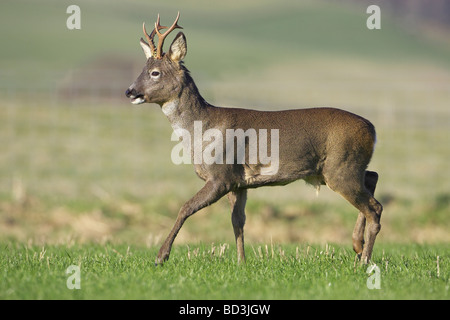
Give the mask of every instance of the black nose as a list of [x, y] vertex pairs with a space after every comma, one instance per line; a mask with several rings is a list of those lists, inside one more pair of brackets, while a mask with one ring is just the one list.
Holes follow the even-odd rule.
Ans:
[[126, 96], [129, 97], [133, 95], [135, 95], [135, 90], [133, 89], [131, 90], [128, 88], [125, 93]]

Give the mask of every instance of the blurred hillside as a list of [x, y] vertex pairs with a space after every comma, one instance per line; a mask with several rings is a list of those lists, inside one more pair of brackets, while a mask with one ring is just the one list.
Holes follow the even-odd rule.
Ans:
[[163, 23], [169, 23], [178, 10], [182, 12], [181, 18], [188, 40], [189, 53], [185, 61], [198, 81], [224, 79], [259, 70], [263, 70], [281, 64], [302, 64], [301, 60], [317, 57], [338, 62], [341, 58], [390, 63], [405, 62], [434, 64], [448, 69], [450, 65], [450, 43], [448, 39], [448, 1], [370, 1], [371, 4], [379, 4], [382, 9], [382, 30], [371, 32], [365, 27], [367, 1], [333, 1], [281, 1], [276, 4], [270, 1], [228, 1], [209, 8], [200, 1], [190, 4], [180, 1], [163, 2], [129, 1], [125, 3], [117, 1], [80, 1], [82, 30], [67, 30], [66, 25], [66, 9], [71, 2], [45, 0], [38, 3], [26, 1], [2, 1], [0, 41], [5, 44], [0, 52], [0, 91], [10, 93], [19, 90], [62, 93], [65, 98], [78, 95], [121, 98], [124, 90], [141, 70], [144, 60], [138, 42], [141, 35], [141, 24], [144, 20], [150, 25], [156, 18], [157, 13], [161, 13]]
[[425, 24], [440, 25], [441, 28], [445, 28], [445, 26], [450, 26], [450, 3], [446, 0], [437, 0], [433, 1], [419, 0], [399, 0], [395, 1], [377, 0], [346, 0], [350, 3], [368, 6], [372, 4], [378, 5], [382, 8], [387, 10], [392, 16], [403, 21], [407, 21], [412, 24], [414, 23]]

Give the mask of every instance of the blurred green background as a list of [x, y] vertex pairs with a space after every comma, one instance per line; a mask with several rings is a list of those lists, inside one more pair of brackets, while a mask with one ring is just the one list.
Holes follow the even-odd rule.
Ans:
[[[450, 5], [445, 1], [234, 1], [34, 1], [3, 1], [0, 5], [0, 142], [0, 240], [42, 243], [97, 242], [137, 243], [151, 246], [160, 243], [168, 233], [179, 209], [203, 184], [189, 165], [176, 166], [171, 162], [170, 153], [175, 142], [170, 141], [172, 129], [157, 105], [132, 106], [123, 93], [140, 73], [145, 61], [139, 42], [142, 22], [152, 25], [160, 12], [163, 25], [171, 24], [179, 10], [188, 44], [186, 62], [204, 98], [214, 105], [274, 110], [318, 106], [334, 106], [357, 113], [371, 120], [377, 128], [378, 140], [374, 157], [369, 168], [381, 174], [375, 195], [384, 206], [379, 242], [450, 243], [449, 209], [450, 195], [449, 137], [450, 110]], [[250, 190], [247, 208], [246, 243], [267, 242], [351, 243], [351, 234], [357, 213], [346, 201], [324, 187], [317, 199], [314, 190], [301, 181], [287, 186]], [[228, 202], [223, 199], [188, 219], [175, 243], [234, 241]], [[366, 26], [368, 4], [378, 4], [381, 9], [381, 30], [369, 30]], [[81, 8], [81, 30], [68, 30], [66, 7], [75, 3]]]

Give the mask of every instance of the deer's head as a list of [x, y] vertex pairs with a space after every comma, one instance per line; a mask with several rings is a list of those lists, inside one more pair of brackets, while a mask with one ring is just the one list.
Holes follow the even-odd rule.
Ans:
[[[159, 14], [153, 30], [150, 35], [146, 32], [145, 23], [143, 25], [143, 31], [146, 38], [147, 42], [141, 37], [140, 44], [145, 54], [147, 61], [143, 71], [133, 84], [127, 89], [125, 93], [127, 97], [131, 98], [131, 104], [152, 103], [156, 103], [162, 105], [180, 94], [182, 87], [182, 83], [181, 79], [184, 75], [184, 69], [180, 63], [187, 53], [186, 39], [183, 33], [179, 32], [173, 41], [168, 52], [164, 54], [163, 49], [164, 41], [168, 34], [177, 28], [182, 28], [177, 23], [179, 18], [179, 14], [170, 28], [160, 25], [160, 21]], [[157, 47], [154, 45], [154, 36], [158, 34], [158, 43]], [[159, 32], [163, 29], [168, 29], [164, 34]]]

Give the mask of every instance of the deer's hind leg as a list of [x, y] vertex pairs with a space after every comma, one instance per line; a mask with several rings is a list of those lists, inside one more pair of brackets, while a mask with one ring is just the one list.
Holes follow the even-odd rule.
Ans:
[[[380, 221], [382, 210], [382, 205], [373, 197], [373, 193], [376, 183], [377, 174], [373, 172], [366, 172], [357, 168], [339, 168], [342, 170], [337, 170], [325, 177], [327, 184], [331, 189], [340, 194], [355, 207], [360, 211], [353, 234], [353, 244], [355, 249], [361, 252], [362, 263], [366, 263], [370, 260], [375, 240], [378, 233], [381, 228]], [[367, 240], [363, 248], [364, 230], [365, 228]], [[367, 187], [370, 186], [372, 190]]]
[[[360, 256], [362, 254], [364, 245], [364, 234], [366, 222], [366, 219], [363, 212], [359, 212], [358, 216], [353, 232], [352, 236], [353, 246], [354, 251]], [[364, 184], [366, 188], [371, 194], [373, 197], [375, 190], [378, 179], [378, 173], [370, 171], [366, 171], [365, 174]]]

